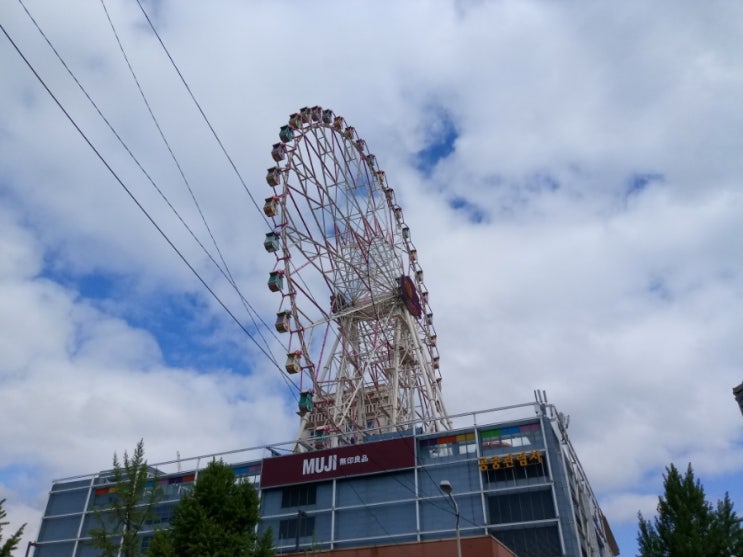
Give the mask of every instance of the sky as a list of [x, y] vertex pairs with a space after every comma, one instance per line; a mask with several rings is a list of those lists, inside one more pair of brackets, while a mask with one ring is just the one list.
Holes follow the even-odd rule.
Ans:
[[[743, 511], [743, 419], [731, 391], [743, 378], [743, 66], [742, 3], [719, 0], [710, 2], [384, 1], [151, 1], [142, 4], [230, 158], [226, 158], [134, 0], [7, 1], [0, 6], [0, 24], [98, 154], [85, 141], [5, 36], [0, 32], [0, 488], [12, 525], [28, 524], [21, 551], [36, 537], [52, 479], [95, 472], [143, 438], [150, 463], [292, 439], [296, 430], [295, 400], [279, 370], [217, 302], [165, 240], [166, 235], [253, 337], [258, 333], [238, 297], [164, 201], [167, 197], [197, 238], [209, 245], [211, 232], [241, 291], [257, 314], [271, 324], [277, 304], [264, 284], [274, 262], [262, 247], [266, 225], [254, 202], [271, 194], [264, 178], [280, 128], [302, 106], [322, 105], [345, 117], [375, 154], [404, 211], [426, 278], [436, 322], [445, 402], [451, 414], [532, 401], [536, 388], [570, 418], [570, 437], [624, 555], [636, 555], [637, 512], [653, 517], [666, 465], [692, 466], [712, 502], [729, 492], [738, 512]], [[198, 210], [144, 104], [107, 18], [107, 12], [152, 110], [199, 204]], [[40, 34], [24, 5], [84, 89], [151, 178], [139, 169]]]

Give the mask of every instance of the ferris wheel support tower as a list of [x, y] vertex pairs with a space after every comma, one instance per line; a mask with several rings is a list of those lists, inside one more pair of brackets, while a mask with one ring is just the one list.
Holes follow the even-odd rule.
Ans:
[[280, 297], [275, 329], [286, 336], [286, 372], [297, 378], [300, 394], [297, 413], [301, 416], [297, 450], [361, 441], [364, 434], [392, 432], [421, 426], [428, 431], [448, 430], [451, 426], [442, 400], [438, 350], [428, 292], [409, 229], [385, 175], [353, 128], [330, 110], [318, 106], [301, 108], [279, 131], [280, 142], [274, 145], [271, 152], [276, 165], [268, 170], [266, 180], [273, 190], [263, 209], [274, 225], [264, 240], [265, 249], [276, 256], [267, 287]]

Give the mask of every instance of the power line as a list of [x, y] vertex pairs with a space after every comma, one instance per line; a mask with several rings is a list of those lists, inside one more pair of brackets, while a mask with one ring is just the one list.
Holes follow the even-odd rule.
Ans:
[[[191, 88], [157, 30], [148, 14], [144, 8], [140, 0], [136, 1], [151, 30], [158, 41], [171, 64], [179, 77], [185, 88], [198, 110], [237, 177], [258, 212], [269, 229], [273, 230], [273, 227], [264, 214], [261, 208], [250, 191], [245, 181], [205, 112], [195, 96]], [[282, 377], [286, 382], [288, 380], [282, 372]], [[298, 389], [294, 383], [290, 384]]]
[[[223, 267], [221, 267], [211, 256], [209, 257], [238, 295], [248, 315], [255, 326], [257, 333], [268, 350], [269, 345], [256, 321], [257, 318], [269, 332], [273, 332], [260, 316], [240, 290], [216, 240], [188, 179], [160, 124], [144, 91], [125, 49], [115, 26], [106, 7], [104, 0], [99, 0], [126, 64], [149, 114], [181, 177], [186, 187], [216, 250]], [[274, 340], [278, 340], [277, 336], [273, 333]], [[206, 250], [202, 244], [202, 249]]]
[[[157, 185], [152, 177], [142, 165], [123, 139], [103, 113], [82, 84], [77, 78], [23, 2], [22, 0], [18, 0], [29, 18], [67, 72], [130, 157], [191, 236], [234, 289], [242, 301], [250, 317], [250, 309], [257, 316], [259, 320], [270, 332], [270, 328], [250, 304], [237, 287], [234, 280], [227, 276], [224, 269], [220, 266], [183, 218], [164, 193]], [[289, 387], [296, 387], [284, 374], [283, 369], [272, 355], [269, 359], [279, 370], [283, 379]], [[255, 319], [251, 316], [257, 331], [268, 351], [268, 343], [255, 322]], [[256, 340], [248, 333], [249, 338], [261, 349]], [[277, 339], [276, 335], [272, 333], [273, 337]], [[292, 394], [296, 400], [296, 395]]]
[[269, 228], [272, 228], [271, 224], [263, 214], [262, 210], [254, 198], [233, 160], [227, 151], [222, 142], [200, 104], [197, 100], [190, 87], [156, 29], [140, 0], [136, 0], [138, 5], [148, 24], [161, 46], [194, 103], [228, 161], [255, 207], [263, 217], [264, 221]]
[[[101, 0], [101, 4], [105, 13], [110, 26], [116, 39], [117, 43], [142, 99], [155, 126], [173, 161], [190, 195], [216, 249], [220, 259], [231, 280], [232, 277], [212, 232], [209, 226], [181, 165], [164, 133], [141, 86], [141, 84], [133, 68], [108, 11], [103, 0]], [[230, 282], [235, 286], [234, 279]]]
[[1, 22], [0, 28], [16, 52], [76, 130], [106, 168], [172, 249], [217, 302], [227, 313], [268, 359], [278, 366], [274, 358], [261, 346], [257, 342], [250, 333], [225, 304], [192, 265], [188, 261], [153, 218], [102, 155], [54, 94], [46, 83], [9, 34]]

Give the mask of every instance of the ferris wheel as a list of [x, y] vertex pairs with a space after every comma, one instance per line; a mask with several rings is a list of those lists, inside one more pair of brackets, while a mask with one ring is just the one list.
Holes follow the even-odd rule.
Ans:
[[280, 142], [273, 145], [271, 153], [276, 165], [268, 170], [266, 180], [274, 190], [262, 209], [274, 226], [264, 239], [265, 250], [276, 256], [267, 287], [279, 297], [275, 328], [286, 340], [286, 372], [294, 376], [300, 389], [298, 451], [361, 441], [365, 435], [422, 427], [428, 431], [448, 430], [451, 426], [441, 396], [441, 377], [433, 318], [418, 256], [391, 187], [356, 130], [330, 110], [318, 106], [301, 108], [279, 131]]

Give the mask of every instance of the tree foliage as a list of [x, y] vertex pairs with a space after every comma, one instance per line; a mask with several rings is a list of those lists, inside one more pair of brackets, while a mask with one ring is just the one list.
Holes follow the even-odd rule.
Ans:
[[686, 473], [682, 476], [672, 463], [664, 475], [664, 495], [659, 497], [658, 513], [652, 522], [643, 518], [642, 513], [638, 513], [639, 524], [638, 543], [641, 557], [720, 557], [743, 556], [743, 533], [727, 493], [715, 508], [706, 499], [704, 489], [699, 481], [695, 479], [691, 465], [688, 465]]
[[250, 483], [238, 483], [232, 469], [221, 461], [212, 461], [198, 476], [191, 493], [184, 496], [175, 508], [170, 529], [157, 531], [150, 545], [149, 557], [268, 557], [273, 555], [271, 535], [270, 531], [259, 537], [255, 532], [259, 519], [259, 505], [257, 492]]
[[24, 524], [2, 544], [3, 536], [2, 529], [10, 523], [5, 520], [7, 514], [4, 508], [5, 499], [1, 499], [0, 504], [0, 557], [10, 557], [12, 551], [16, 550], [26, 525]]
[[140, 439], [131, 458], [125, 450], [122, 464], [115, 453], [113, 458], [112, 487], [108, 505], [96, 509], [97, 527], [90, 529], [91, 545], [102, 551], [102, 557], [115, 557], [119, 555], [126, 557], [137, 557], [142, 554], [140, 532], [154, 516], [153, 508], [160, 498], [160, 492], [144, 457], [144, 442]]

